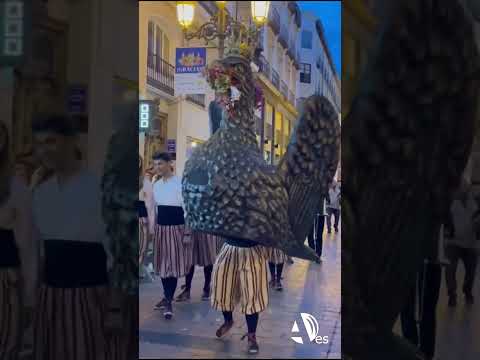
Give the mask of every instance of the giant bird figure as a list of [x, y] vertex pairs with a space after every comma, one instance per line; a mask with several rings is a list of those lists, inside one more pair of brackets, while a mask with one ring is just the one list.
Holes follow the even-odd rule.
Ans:
[[342, 125], [342, 166], [344, 178], [342, 189], [342, 211], [343, 223], [342, 246], [342, 352], [347, 359], [416, 359], [420, 355], [402, 339], [393, 335], [392, 328], [411, 291], [415, 286], [416, 273], [422, 264], [423, 259], [436, 259], [440, 224], [450, 205], [452, 194], [458, 184], [472, 146], [479, 87], [478, 77], [479, 57], [475, 41], [472, 22], [464, 8], [457, 0], [408, 0], [387, 2], [392, 7], [384, 15], [386, 22], [382, 27], [370, 61], [362, 77], [358, 93]]
[[313, 251], [303, 244], [311, 228], [315, 214], [337, 168], [340, 142], [340, 128], [338, 116], [330, 102], [325, 97], [313, 96], [307, 100], [285, 155], [278, 166], [272, 166], [266, 163], [259, 148], [255, 132], [254, 102], [255, 96], [253, 77], [249, 61], [239, 56], [228, 56], [220, 63], [232, 71], [237, 81], [241, 96], [235, 103], [233, 111], [225, 111], [216, 103], [210, 105], [211, 126], [213, 134], [208, 141], [194, 151], [186, 164], [183, 176], [183, 194], [187, 216], [187, 223], [192, 229], [226, 237], [233, 237], [256, 241], [263, 245], [280, 248], [292, 256], [312, 260], [319, 260]]

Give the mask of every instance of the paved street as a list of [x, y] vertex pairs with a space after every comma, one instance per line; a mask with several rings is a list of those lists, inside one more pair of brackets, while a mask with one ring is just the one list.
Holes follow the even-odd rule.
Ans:
[[[447, 305], [448, 299], [445, 278], [445, 273], [442, 274], [442, 284], [439, 302], [437, 308], [437, 329], [436, 352], [436, 359], [441, 360], [459, 359], [466, 360], [476, 360], [480, 358], [480, 343], [477, 336], [480, 332], [480, 311], [479, 313], [480, 289], [479, 281], [480, 273], [480, 267], [477, 271], [476, 283], [474, 289], [474, 295], [477, 302], [472, 306], [467, 306], [464, 301], [461, 291], [461, 287], [463, 283], [464, 273], [463, 265], [459, 265], [457, 275], [459, 294], [457, 308], [449, 308]], [[395, 329], [396, 333], [401, 333], [398, 322]]]
[[[270, 303], [268, 309], [261, 314], [257, 335], [260, 351], [254, 358], [315, 358], [336, 359], [340, 358], [341, 346], [341, 261], [340, 257], [341, 245], [341, 234], [329, 234], [324, 233], [323, 264], [316, 264], [297, 259], [293, 265], [286, 265], [283, 275], [284, 292], [270, 291]], [[197, 266], [194, 278], [190, 303], [176, 303], [174, 309], [175, 313], [174, 320], [165, 321], [161, 312], [153, 310], [153, 306], [160, 298], [163, 293], [159, 279], [141, 285], [139, 301], [140, 309], [139, 327], [140, 343], [140, 358], [249, 358], [245, 351], [247, 340], [241, 341], [241, 336], [247, 331], [244, 316], [238, 312], [234, 313], [235, 326], [224, 339], [215, 339], [215, 331], [223, 322], [222, 313], [212, 310], [209, 303], [200, 299], [203, 282], [203, 270]], [[318, 336], [329, 336], [330, 344], [322, 345], [308, 342], [308, 338], [300, 316], [301, 312], [309, 313], [317, 319], [320, 327]], [[294, 319], [297, 323], [300, 331], [294, 335], [304, 337], [304, 344], [298, 344], [290, 339]], [[181, 279], [179, 285], [185, 282]]]

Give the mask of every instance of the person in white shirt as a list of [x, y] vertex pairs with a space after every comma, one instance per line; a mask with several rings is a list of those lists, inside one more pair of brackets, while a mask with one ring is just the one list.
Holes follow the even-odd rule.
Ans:
[[37, 256], [32, 239], [31, 194], [26, 183], [13, 174], [14, 170], [10, 158], [10, 146], [7, 128], [4, 124], [0, 122], [0, 295], [0, 359], [17, 359], [22, 341], [23, 328], [20, 324], [28, 322], [33, 310], [36, 291]]
[[335, 232], [338, 232], [338, 227], [340, 216], [340, 187], [334, 179], [331, 184], [329, 189], [327, 201], [327, 230], [330, 235], [331, 231], [331, 216], [333, 215], [335, 220], [334, 224], [334, 228]]
[[39, 234], [42, 257], [43, 278], [38, 303], [38, 310], [34, 328], [35, 343], [34, 348], [34, 358], [54, 360], [75, 359], [105, 359], [107, 345], [103, 329], [108, 278], [107, 271], [106, 233], [101, 210], [101, 184], [95, 175], [81, 168], [81, 164], [77, 157], [75, 145], [76, 135], [75, 128], [68, 118], [56, 115], [43, 117], [35, 120], [33, 130], [36, 155], [43, 166], [54, 173], [51, 177], [36, 187], [33, 194], [33, 209], [34, 223]]
[[166, 153], [156, 153], [153, 157], [155, 172], [162, 177], [153, 184], [153, 195], [155, 208], [149, 210], [150, 221], [154, 223], [154, 267], [157, 274], [161, 277], [164, 290], [164, 298], [156, 304], [155, 309], [163, 309], [163, 313], [166, 319], [171, 319], [173, 315], [172, 303], [177, 284], [177, 279], [184, 276], [189, 272], [191, 265], [191, 231], [186, 228], [184, 215], [181, 179], [173, 174], [170, 155]]
[[464, 180], [460, 186], [451, 205], [450, 214], [450, 221], [446, 223], [444, 228], [445, 246], [445, 254], [450, 263], [446, 270], [446, 280], [449, 298], [449, 306], [456, 306], [457, 302], [457, 292], [456, 273], [459, 259], [463, 261], [465, 269], [465, 276], [463, 286], [463, 291], [467, 304], [473, 304], [474, 300], [473, 292], [473, 288], [478, 260], [478, 253], [480, 249], [480, 241], [477, 236], [476, 231], [479, 222], [475, 218], [478, 207], [469, 186]]

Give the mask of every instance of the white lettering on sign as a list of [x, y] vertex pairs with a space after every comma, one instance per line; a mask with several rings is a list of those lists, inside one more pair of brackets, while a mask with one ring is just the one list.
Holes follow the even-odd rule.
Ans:
[[23, 54], [23, 3], [20, 1], [10, 0], [5, 3], [5, 22], [3, 31], [4, 35], [4, 41], [3, 54], [7, 56], [19, 56]]
[[149, 104], [141, 104], [140, 107], [140, 128], [148, 128], [149, 126], [150, 111], [150, 107]]

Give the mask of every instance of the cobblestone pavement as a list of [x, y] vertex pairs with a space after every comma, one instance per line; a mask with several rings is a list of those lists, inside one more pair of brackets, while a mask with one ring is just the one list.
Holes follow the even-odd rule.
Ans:
[[[203, 270], [197, 266], [193, 282], [190, 303], [174, 303], [175, 317], [169, 321], [165, 320], [160, 312], [153, 310], [154, 304], [159, 301], [163, 293], [160, 280], [155, 278], [153, 282], [141, 284], [139, 301], [140, 311], [139, 325], [140, 345], [140, 358], [250, 358], [304, 358], [339, 359], [341, 351], [341, 261], [340, 257], [341, 247], [341, 235], [324, 233], [323, 264], [316, 264], [294, 258], [294, 264], [285, 266], [283, 277], [284, 291], [280, 292], [270, 289], [270, 302], [267, 310], [260, 314], [260, 321], [256, 336], [261, 350], [255, 357], [245, 353], [247, 340], [241, 341], [241, 336], [247, 331], [243, 315], [237, 312], [234, 313], [235, 327], [221, 340], [215, 338], [215, 331], [223, 322], [222, 314], [212, 309], [208, 301], [201, 301], [201, 290], [203, 286]], [[315, 316], [319, 324], [319, 336], [329, 336], [329, 343], [320, 345], [309, 341], [300, 315], [301, 311]], [[296, 319], [300, 332], [293, 335], [303, 337], [305, 344], [298, 344], [290, 339], [292, 327]], [[179, 285], [185, 282], [181, 278]]]

